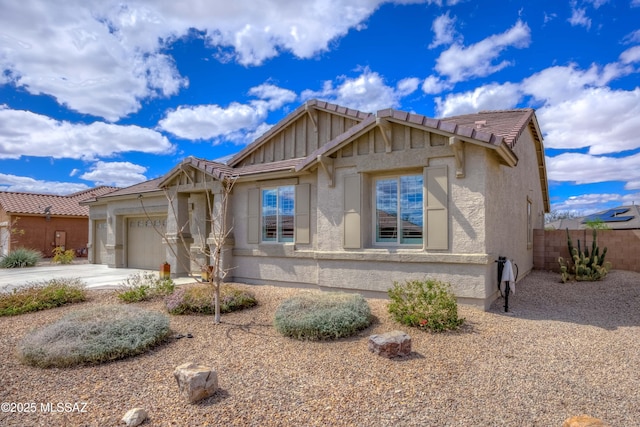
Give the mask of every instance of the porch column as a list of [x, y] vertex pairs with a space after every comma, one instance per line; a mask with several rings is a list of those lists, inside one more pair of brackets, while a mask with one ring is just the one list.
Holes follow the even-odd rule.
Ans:
[[172, 276], [184, 276], [189, 274], [190, 266], [190, 247], [193, 242], [189, 224], [189, 193], [176, 193], [170, 200], [167, 216], [166, 243], [168, 246], [166, 250], [167, 260], [171, 266], [172, 272]]

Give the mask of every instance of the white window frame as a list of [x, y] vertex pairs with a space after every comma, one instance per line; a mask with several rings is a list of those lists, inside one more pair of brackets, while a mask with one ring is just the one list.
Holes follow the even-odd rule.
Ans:
[[[296, 203], [295, 198], [295, 185], [282, 185], [284, 186], [265, 187], [260, 189], [260, 242], [266, 244], [293, 243], [295, 240], [295, 218], [296, 214], [295, 207]], [[276, 237], [272, 239], [265, 239], [265, 217], [264, 212], [265, 204], [264, 199], [266, 191], [276, 191], [276, 197], [275, 218], [276, 224]], [[291, 236], [285, 238], [282, 232], [280, 211], [281, 205], [281, 191], [286, 189], [289, 191], [293, 199], [293, 205], [291, 211], [291, 218], [292, 223], [291, 228]]]
[[[372, 184], [372, 231], [372, 240], [373, 246], [378, 247], [421, 248], [422, 248], [425, 241], [425, 229], [424, 225], [425, 219], [425, 189], [424, 176], [422, 172], [408, 172], [389, 175], [381, 175], [373, 177]], [[398, 220], [400, 217], [401, 204], [398, 195], [402, 193], [400, 187], [402, 177], [419, 177], [422, 181], [422, 190], [420, 204], [421, 207], [422, 223], [421, 227], [422, 235], [420, 242], [402, 243], [402, 227]], [[377, 192], [378, 186], [378, 182], [385, 180], [396, 180], [396, 198], [396, 225], [398, 230], [395, 241], [378, 241], [378, 197]]]

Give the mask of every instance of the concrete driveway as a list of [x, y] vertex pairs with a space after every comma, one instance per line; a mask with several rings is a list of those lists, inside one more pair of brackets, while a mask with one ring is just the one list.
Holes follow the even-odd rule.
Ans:
[[[74, 264], [70, 265], [43, 265], [35, 267], [8, 269], [0, 269], [0, 291], [6, 291], [32, 283], [46, 281], [53, 278], [78, 278], [85, 282], [88, 289], [96, 289], [115, 288], [124, 283], [128, 276], [138, 273], [148, 272], [149, 270], [122, 268], [110, 268], [105, 265], [85, 264]], [[194, 279], [186, 277], [174, 279], [175, 284], [193, 283]], [[159, 271], [150, 271], [157, 275]]]

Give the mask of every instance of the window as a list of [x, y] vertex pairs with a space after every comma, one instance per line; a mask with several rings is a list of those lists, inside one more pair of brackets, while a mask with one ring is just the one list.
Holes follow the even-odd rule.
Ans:
[[294, 236], [295, 194], [294, 186], [285, 186], [281, 187], [262, 190], [261, 226], [262, 230], [262, 241], [267, 242], [293, 242]]
[[423, 174], [376, 179], [375, 184], [375, 242], [385, 244], [396, 244], [419, 245], [423, 244]]

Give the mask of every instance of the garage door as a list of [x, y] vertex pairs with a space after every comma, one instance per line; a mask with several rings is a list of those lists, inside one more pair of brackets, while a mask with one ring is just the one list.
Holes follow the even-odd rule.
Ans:
[[108, 264], [107, 252], [106, 248], [107, 236], [107, 225], [106, 220], [99, 220], [95, 221], [94, 240], [94, 264]]
[[164, 236], [166, 229], [166, 217], [152, 217], [150, 218], [132, 218], [128, 219], [127, 234], [127, 259], [129, 268], [136, 268], [157, 270], [162, 263], [166, 261], [166, 254], [162, 236]]
[[5, 256], [8, 254], [9, 248], [9, 234], [8, 227], [6, 226], [0, 226], [0, 258]]

